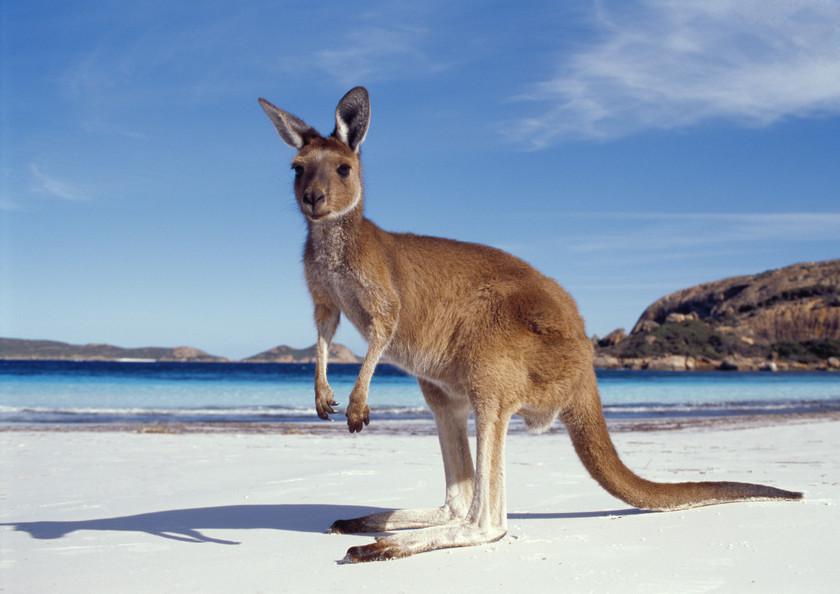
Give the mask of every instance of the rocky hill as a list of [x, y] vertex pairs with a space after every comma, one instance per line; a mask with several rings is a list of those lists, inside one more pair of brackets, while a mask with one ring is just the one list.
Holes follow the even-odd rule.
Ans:
[[[108, 344], [89, 344], [79, 345], [49, 340], [34, 340], [11, 338], [0, 338], [0, 360], [63, 360], [86, 361], [136, 361], [195, 362], [230, 362], [226, 358], [212, 355], [194, 347], [184, 346], [171, 348], [167, 347], [155, 347], [125, 348]], [[281, 345], [242, 360], [244, 362], [300, 363], [311, 363], [315, 361], [315, 345], [300, 350], [285, 345]], [[350, 349], [343, 345], [334, 342], [330, 349], [330, 362], [339, 363], [357, 363], [361, 361]]]
[[703, 284], [678, 291], [653, 302], [642, 314], [628, 336], [620, 329], [596, 341], [599, 366], [664, 369], [777, 369], [840, 368], [840, 259], [822, 262], [798, 264], [753, 275], [740, 276]]
[[[310, 346], [302, 349], [298, 349], [285, 345], [280, 345], [268, 350], [244, 359], [242, 361], [251, 363], [255, 362], [290, 363], [311, 363], [315, 362], [316, 354], [316, 347], [314, 344]], [[329, 353], [329, 362], [334, 363], [358, 363], [361, 359], [354, 354], [348, 347], [338, 343], [333, 343], [330, 348]]]
[[227, 361], [225, 358], [212, 355], [193, 347], [185, 346], [171, 348], [167, 347], [155, 347], [125, 348], [107, 344], [90, 344], [78, 345], [48, 340], [33, 340], [9, 338], [0, 338], [0, 359], [35, 360], [138, 360], [197, 362]]

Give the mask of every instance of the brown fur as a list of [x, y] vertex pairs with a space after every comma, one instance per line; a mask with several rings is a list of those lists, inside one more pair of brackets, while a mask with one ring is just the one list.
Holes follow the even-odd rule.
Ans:
[[[490, 247], [446, 239], [383, 231], [363, 216], [362, 181], [358, 147], [367, 129], [367, 92], [357, 86], [339, 103], [335, 133], [326, 139], [289, 114], [260, 100], [283, 138], [300, 149], [292, 163], [304, 168], [295, 183], [295, 196], [309, 226], [303, 259], [307, 282], [314, 304], [319, 347], [315, 384], [317, 412], [324, 419], [334, 412], [335, 403], [326, 378], [327, 348], [342, 313], [366, 338], [370, 345], [346, 410], [349, 431], [358, 432], [369, 422], [368, 389], [375, 365], [383, 355], [416, 377], [438, 424], [446, 474], [447, 494], [444, 507], [427, 510], [402, 510], [334, 523], [333, 532], [364, 532], [413, 527], [426, 529], [379, 539], [376, 543], [348, 550], [347, 561], [361, 561], [400, 557], [427, 550], [489, 542], [504, 536], [507, 522], [504, 499], [504, 441], [509, 418], [518, 413], [534, 431], [546, 430], [559, 415], [567, 425], [577, 453], [592, 476], [611, 493], [634, 506], [652, 509], [670, 509], [749, 499], [799, 499], [801, 494], [747, 483], [654, 483], [638, 477], [622, 463], [613, 446], [603, 418], [593, 366], [593, 352], [574, 300], [563, 288], [516, 257]], [[466, 439], [466, 419], [470, 409], [476, 414], [477, 460], [474, 467]], [[313, 206], [305, 197], [324, 194], [324, 200]], [[342, 163], [352, 169], [345, 178], [337, 170]], [[341, 133], [350, 128], [347, 143]]]

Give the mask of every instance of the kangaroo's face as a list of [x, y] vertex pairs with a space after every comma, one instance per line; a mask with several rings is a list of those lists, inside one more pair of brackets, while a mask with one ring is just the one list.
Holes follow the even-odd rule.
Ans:
[[362, 191], [359, 155], [351, 150], [344, 144], [334, 138], [318, 138], [309, 142], [298, 152], [291, 164], [295, 175], [294, 188], [298, 204], [302, 212], [308, 219], [315, 221], [325, 218], [337, 218], [353, 210], [360, 203]]
[[283, 140], [298, 151], [291, 164], [295, 175], [294, 187], [296, 199], [303, 214], [312, 222], [339, 218], [355, 210], [361, 203], [362, 193], [361, 164], [359, 150], [367, 132], [370, 119], [370, 105], [367, 91], [361, 87], [356, 87], [347, 93], [338, 104], [335, 115], [336, 125], [331, 136], [324, 138], [313, 128], [298, 118], [262, 99], [258, 101], [276, 127]]

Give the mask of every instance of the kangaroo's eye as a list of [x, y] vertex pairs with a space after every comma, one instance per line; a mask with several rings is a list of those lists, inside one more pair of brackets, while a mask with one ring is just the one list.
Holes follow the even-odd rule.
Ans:
[[345, 164], [340, 164], [337, 169], [337, 173], [342, 177], [346, 177], [349, 175], [351, 168], [349, 165]]
[[296, 177], [300, 177], [302, 175], [304, 171], [304, 167], [301, 165], [297, 164], [293, 164], [292, 167]]

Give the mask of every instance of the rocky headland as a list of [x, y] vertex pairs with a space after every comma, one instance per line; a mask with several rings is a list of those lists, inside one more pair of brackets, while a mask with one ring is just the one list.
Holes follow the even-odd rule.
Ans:
[[797, 264], [752, 275], [739, 276], [686, 288], [661, 298], [645, 309], [629, 334], [621, 328], [601, 338], [593, 337], [596, 353], [596, 366], [603, 368], [669, 370], [759, 370], [775, 371], [820, 369], [840, 371], [840, 259], [821, 262]]

